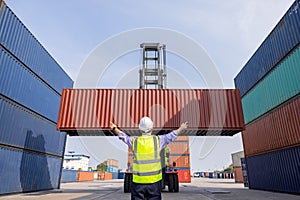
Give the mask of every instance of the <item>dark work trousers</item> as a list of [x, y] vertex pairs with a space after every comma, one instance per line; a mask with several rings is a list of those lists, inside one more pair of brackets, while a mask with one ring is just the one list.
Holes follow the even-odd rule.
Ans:
[[145, 200], [143, 199], [150, 200], [161, 200], [161, 181], [158, 181], [158, 182], [150, 184], [146, 184], [132, 183], [131, 192], [131, 199], [134, 200]]

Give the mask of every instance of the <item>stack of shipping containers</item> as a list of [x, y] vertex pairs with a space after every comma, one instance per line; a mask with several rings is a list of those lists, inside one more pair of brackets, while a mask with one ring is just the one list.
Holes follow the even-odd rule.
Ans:
[[[178, 173], [179, 182], [183, 182], [187, 183], [191, 182], [190, 169], [190, 158], [189, 141], [189, 137], [187, 136], [178, 136], [176, 140], [173, 142], [168, 144], [169, 152], [169, 169], [173, 169], [177, 171]], [[128, 162], [127, 166], [129, 171], [133, 170], [132, 169], [133, 163], [133, 153], [131, 149], [128, 149]], [[175, 162], [177, 166], [173, 167], [173, 166], [173, 162]]]
[[176, 164], [175, 169], [177, 169], [179, 182], [191, 183], [190, 166], [190, 156], [189, 141], [189, 137], [187, 136], [178, 136], [176, 140], [175, 141], [168, 144], [169, 150], [170, 151], [169, 158], [169, 166], [172, 167], [174, 161]]
[[106, 171], [112, 174], [112, 179], [118, 179], [118, 169], [119, 165], [117, 160], [113, 159], [109, 159], [106, 161], [107, 165]]
[[63, 156], [66, 138], [66, 134], [56, 131], [56, 125], [62, 88], [72, 88], [72, 81], [69, 77], [36, 39], [9, 8], [3, 1], [0, 1], [0, 12], [0, 159], [1, 163], [0, 172], [0, 194], [51, 189], [59, 187]]
[[300, 172], [299, 168], [300, 144], [300, 69], [300, 1], [296, 0], [269, 35], [239, 73], [235, 79], [236, 88], [240, 89], [246, 129], [242, 134], [248, 176], [249, 188], [275, 191], [293, 193], [300, 193]]

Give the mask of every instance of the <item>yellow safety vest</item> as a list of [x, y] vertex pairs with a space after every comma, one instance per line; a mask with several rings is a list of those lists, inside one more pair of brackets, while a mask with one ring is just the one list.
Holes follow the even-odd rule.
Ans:
[[144, 135], [134, 139], [133, 142], [132, 148], [134, 156], [133, 163], [133, 182], [136, 183], [143, 183], [145, 184], [150, 183], [154, 183], [159, 181], [162, 179], [162, 175], [160, 155], [160, 142], [158, 136]]

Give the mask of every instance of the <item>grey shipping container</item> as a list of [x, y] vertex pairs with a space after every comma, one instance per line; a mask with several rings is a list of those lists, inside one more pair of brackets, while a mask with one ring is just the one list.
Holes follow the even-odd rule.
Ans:
[[0, 143], [21, 148], [23, 148], [35, 151], [44, 152], [55, 155], [63, 156], [64, 152], [64, 148], [66, 139], [66, 133], [56, 131], [56, 127], [55, 123], [46, 120], [13, 102], [8, 99], [3, 98], [0, 94]]
[[296, 0], [288, 10], [276, 26], [264, 41], [239, 73], [235, 78], [235, 84], [236, 88], [240, 89], [241, 96], [243, 96], [254, 86], [267, 74], [271, 71], [273, 67], [283, 59], [300, 41], [300, 0]]
[[76, 182], [78, 178], [78, 170], [70, 170], [64, 169], [62, 170], [61, 181], [62, 183], [71, 182]]
[[241, 152], [238, 152], [231, 154], [232, 158], [233, 167], [241, 167], [241, 158], [242, 158], [246, 157], [244, 155], [244, 151], [239, 151]]
[[300, 194], [300, 172], [299, 168], [300, 164], [300, 146], [296, 147], [276, 151], [251, 157], [246, 157], [248, 180], [250, 189], [257, 189], [273, 191], [291, 193], [295, 193]]
[[72, 88], [73, 82], [69, 76], [65, 72], [58, 64], [38, 41], [24, 25], [5, 3], [1, 0], [0, 23], [0, 45], [8, 50], [13, 55], [35, 73], [43, 79], [47, 83], [59, 93], [61, 94], [62, 88]]
[[248, 124], [266, 113], [277, 107], [283, 103], [296, 96], [300, 93], [300, 45], [289, 55], [273, 70], [258, 84], [248, 93], [242, 98], [242, 104], [244, 116], [245, 124]]
[[0, 46], [0, 93], [13, 100], [36, 112], [49, 119], [56, 123], [58, 118], [58, 114], [60, 102], [60, 94], [51, 89], [44, 83], [35, 75], [28, 70], [20, 63], [14, 59], [8, 54]]
[[0, 184], [0, 194], [4, 194], [22, 192], [36, 191], [50, 189], [58, 189], [60, 184], [60, 175], [61, 170], [62, 158], [20, 151], [15, 149], [9, 149], [5, 148], [0, 145], [0, 159], [1, 163], [0, 168], [0, 175], [1, 179]]

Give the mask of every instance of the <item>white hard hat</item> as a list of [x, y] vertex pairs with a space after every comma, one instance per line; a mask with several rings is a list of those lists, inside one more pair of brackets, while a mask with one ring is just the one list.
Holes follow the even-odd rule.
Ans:
[[151, 133], [151, 131], [153, 128], [153, 121], [148, 117], [145, 117], [141, 118], [139, 125], [139, 129], [145, 133]]

